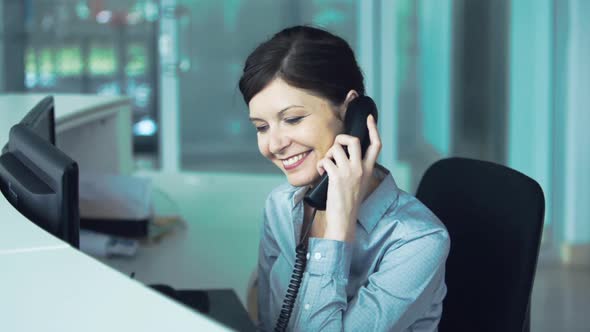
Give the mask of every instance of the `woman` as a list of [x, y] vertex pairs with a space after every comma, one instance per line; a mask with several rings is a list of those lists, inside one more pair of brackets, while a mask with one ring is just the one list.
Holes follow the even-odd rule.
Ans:
[[[258, 297], [259, 329], [269, 332], [276, 326], [295, 263], [296, 246], [300, 242], [307, 245], [306, 265], [291, 316], [282, 310], [287, 317], [289, 330], [324, 331], [436, 331], [442, 312], [442, 302], [445, 295], [444, 267], [449, 248], [449, 238], [445, 228], [432, 212], [412, 196], [398, 189], [390, 172], [375, 162], [382, 146], [375, 121], [370, 115], [366, 120], [371, 142], [362, 161], [359, 142], [356, 138], [343, 134], [343, 121], [349, 102], [364, 94], [363, 77], [350, 47], [344, 40], [323, 30], [304, 26], [296, 26], [281, 31], [255, 49], [247, 59], [239, 85], [257, 133], [259, 151], [284, 172], [288, 182], [272, 191], [266, 202], [259, 254], [258, 277]], [[315, 211], [303, 201], [304, 194], [317, 183], [324, 171], [330, 176], [326, 211]]]

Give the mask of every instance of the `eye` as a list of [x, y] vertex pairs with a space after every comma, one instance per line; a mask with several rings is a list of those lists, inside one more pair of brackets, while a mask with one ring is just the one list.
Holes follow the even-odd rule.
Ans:
[[296, 124], [300, 122], [300, 121], [305, 117], [302, 116], [298, 117], [286, 118], [285, 121], [286, 122], [289, 124]]
[[268, 128], [268, 126], [266, 125], [262, 125], [264, 126], [256, 126], [256, 131], [260, 133], [261, 133], [265, 132]]

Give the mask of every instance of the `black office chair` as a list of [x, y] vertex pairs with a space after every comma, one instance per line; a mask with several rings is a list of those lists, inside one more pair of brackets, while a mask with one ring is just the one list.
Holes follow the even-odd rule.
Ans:
[[451, 240], [451, 249], [446, 265], [446, 281], [448, 292], [443, 304], [443, 312], [438, 331], [477, 331], [528, 332], [530, 328], [530, 300], [542, 233], [545, 203], [542, 189], [536, 181], [510, 168], [489, 162], [460, 158], [448, 158], [434, 163], [425, 173], [419, 185], [416, 197], [434, 212], [447, 227]]

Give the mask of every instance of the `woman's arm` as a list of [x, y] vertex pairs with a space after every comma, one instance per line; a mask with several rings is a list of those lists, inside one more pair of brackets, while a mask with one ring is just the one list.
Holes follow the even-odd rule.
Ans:
[[[299, 301], [300, 309], [295, 321], [294, 330], [305, 331], [403, 331], [428, 312], [436, 298], [444, 296], [439, 288], [444, 279], [444, 266], [449, 249], [449, 236], [443, 229], [424, 234], [415, 233], [405, 243], [391, 247], [384, 255], [376, 271], [369, 276], [367, 284], [361, 287], [351, 302], [347, 303], [346, 289], [351, 259], [351, 244], [347, 242], [316, 238], [311, 238], [309, 247], [310, 255]], [[431, 323], [435, 327], [441, 314], [438, 313]]]

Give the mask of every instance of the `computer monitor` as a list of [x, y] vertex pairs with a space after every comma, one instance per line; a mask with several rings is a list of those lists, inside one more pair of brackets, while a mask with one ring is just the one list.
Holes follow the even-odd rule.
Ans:
[[75, 248], [79, 248], [79, 216], [78, 193], [78, 164], [54, 145], [55, 140], [54, 127], [48, 128], [49, 124], [54, 124], [53, 99], [46, 98], [31, 110], [20, 123], [13, 126], [10, 131], [8, 143], [6, 149], [0, 156], [0, 190], [5, 197], [20, 213], [45, 230], [67, 242]]

